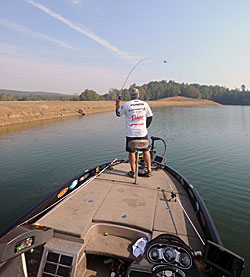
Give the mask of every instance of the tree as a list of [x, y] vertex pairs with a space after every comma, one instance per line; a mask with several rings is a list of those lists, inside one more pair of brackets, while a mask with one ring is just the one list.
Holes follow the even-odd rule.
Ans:
[[122, 97], [122, 101], [123, 100], [127, 101], [130, 100], [130, 93], [128, 89], [123, 89], [121, 93]]
[[241, 86], [241, 90], [244, 92], [246, 89], [246, 87], [243, 83]]
[[199, 90], [192, 85], [186, 85], [183, 90], [181, 94], [182, 96], [194, 98], [200, 98], [201, 96], [201, 95], [199, 91]]
[[107, 98], [109, 99], [107, 100], [115, 101], [120, 92], [119, 90], [114, 88], [110, 88], [108, 94]]
[[4, 93], [0, 95], [0, 101], [6, 101], [7, 99], [7, 97], [5, 93]]
[[94, 101], [99, 100], [100, 97], [95, 91], [86, 89], [85, 91], [80, 94], [80, 100], [83, 101]]

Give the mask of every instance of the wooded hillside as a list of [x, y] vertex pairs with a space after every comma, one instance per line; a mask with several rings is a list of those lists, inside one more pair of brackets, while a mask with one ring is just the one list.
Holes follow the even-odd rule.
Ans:
[[[131, 87], [137, 87], [140, 91], [140, 99], [147, 101], [158, 100], [164, 98], [177, 96], [181, 96], [199, 99], [205, 99], [210, 100], [227, 105], [250, 105], [250, 91], [246, 89], [246, 85], [242, 85], [240, 89], [235, 88], [231, 89], [220, 86], [178, 83], [174, 81], [164, 81], [153, 81], [147, 84], [141, 86], [137, 86], [134, 83]], [[38, 95], [31, 94], [23, 95], [14, 94], [0, 91], [0, 101], [76, 101], [114, 101], [120, 93], [124, 101], [130, 100], [130, 94], [129, 89], [124, 89], [121, 91], [112, 87], [106, 94], [102, 95], [93, 90], [86, 89], [78, 95], [56, 95], [54, 94]]]

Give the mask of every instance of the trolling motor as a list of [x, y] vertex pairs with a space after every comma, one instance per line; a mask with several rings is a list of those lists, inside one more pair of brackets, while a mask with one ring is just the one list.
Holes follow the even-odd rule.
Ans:
[[[165, 154], [166, 156], [167, 146], [165, 140], [164, 140], [161, 138], [153, 136], [151, 136], [152, 143], [151, 146], [150, 150], [151, 160], [153, 164], [154, 162], [157, 166], [162, 167], [165, 165], [166, 161]], [[156, 151], [154, 145], [156, 140], [159, 140], [163, 142], [164, 146], [164, 151], [162, 155], [156, 155]]]
[[[149, 152], [150, 150], [151, 163], [157, 166], [158, 169], [163, 168], [166, 162], [166, 158], [165, 157], [167, 149], [166, 143], [162, 138], [151, 136], [152, 143]], [[135, 184], [137, 184], [138, 176], [145, 176], [147, 172], [146, 164], [145, 162], [141, 151], [146, 148], [148, 147], [148, 140], [135, 140], [129, 142], [129, 147], [135, 151], [136, 160], [135, 175]], [[161, 140], [164, 144], [164, 151], [162, 155], [156, 155], [156, 151], [154, 145], [154, 144], [156, 140]]]
[[[146, 172], [145, 163], [143, 156], [141, 156], [139, 152], [148, 147], [148, 140], [133, 140], [128, 142], [128, 147], [135, 151], [136, 160], [135, 167], [135, 184], [138, 184], [138, 176], [145, 176]], [[157, 166], [157, 168], [161, 168], [164, 167], [166, 160], [165, 156], [167, 148], [166, 143], [162, 138], [152, 136], [151, 138], [152, 142], [150, 149], [151, 162]], [[156, 155], [154, 144], [156, 140], [161, 140], [164, 144], [164, 151], [162, 155]]]

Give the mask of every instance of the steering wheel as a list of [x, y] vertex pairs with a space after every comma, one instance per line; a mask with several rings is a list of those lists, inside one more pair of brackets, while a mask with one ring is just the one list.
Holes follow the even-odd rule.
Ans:
[[152, 274], [152, 277], [185, 277], [185, 273], [179, 269], [173, 266], [160, 266], [155, 269]]

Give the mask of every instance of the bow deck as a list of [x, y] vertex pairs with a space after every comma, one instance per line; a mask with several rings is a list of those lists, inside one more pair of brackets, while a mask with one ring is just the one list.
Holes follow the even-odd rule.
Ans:
[[[109, 254], [109, 252], [120, 252], [120, 256], [128, 258], [132, 256], [127, 247], [135, 238], [143, 235], [147, 237], [155, 237], [161, 233], [167, 233], [176, 234], [195, 250], [201, 250], [202, 246], [201, 242], [177, 201], [171, 198], [171, 190], [175, 192], [199, 233], [203, 237], [201, 229], [185, 190], [172, 176], [163, 170], [154, 171], [154, 176], [149, 178], [145, 177], [139, 177], [139, 184], [135, 185], [132, 178], [128, 177], [129, 164], [123, 163], [116, 166], [111, 170], [107, 170], [98, 177], [57, 206], [37, 222], [43, 225], [54, 229], [56, 233], [63, 235], [69, 235], [83, 240], [85, 246], [86, 252]], [[119, 251], [108, 249], [109, 247], [121, 249]], [[107, 236], [103, 236], [106, 230]]]

